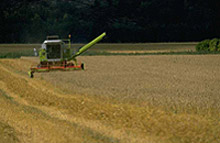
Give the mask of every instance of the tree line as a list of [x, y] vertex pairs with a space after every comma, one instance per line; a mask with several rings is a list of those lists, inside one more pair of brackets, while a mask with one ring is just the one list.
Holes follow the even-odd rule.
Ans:
[[90, 40], [103, 32], [107, 32], [108, 35], [104, 42], [162, 42], [185, 41], [199, 41], [208, 38], [218, 37], [220, 32], [219, 23], [220, 25], [220, 9], [219, 11], [220, 2], [201, 0], [2, 0], [0, 7], [0, 43], [41, 43], [47, 35], [58, 35], [63, 38], [66, 38], [70, 33], [72, 36], [72, 42], [86, 42]]

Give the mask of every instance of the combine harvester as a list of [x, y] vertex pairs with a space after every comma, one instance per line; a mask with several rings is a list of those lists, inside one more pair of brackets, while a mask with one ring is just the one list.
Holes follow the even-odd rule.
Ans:
[[[28, 73], [30, 78], [33, 78], [35, 72], [46, 72], [58, 70], [66, 71], [75, 70], [83, 70], [84, 68], [84, 64], [82, 63], [78, 63], [76, 57], [80, 55], [86, 51], [91, 47], [101, 40], [102, 40], [106, 33], [104, 33], [102, 34], [93, 40], [89, 43], [80, 48], [79, 51], [73, 54], [71, 54], [71, 39], [70, 41], [71, 35], [69, 35], [69, 39], [63, 40], [58, 38], [60, 37], [56, 36], [47, 36], [47, 40], [45, 40], [39, 52], [40, 62], [41, 63], [36, 66], [33, 66], [31, 67], [29, 72]], [[67, 42], [68, 44], [68, 45], [66, 44]]]

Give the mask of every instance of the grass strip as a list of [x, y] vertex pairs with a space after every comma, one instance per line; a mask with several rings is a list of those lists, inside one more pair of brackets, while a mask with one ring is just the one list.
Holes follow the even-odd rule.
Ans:
[[[113, 53], [104, 51], [100, 52], [94, 51], [89, 51], [81, 55], [84, 56], [134, 56], [151, 55], [199, 55], [216, 54], [220, 54], [220, 52], [216, 52], [200, 51], [201, 52], [195, 51], [191, 51], [175, 52], [160, 52], [148, 53], [150, 52], [142, 53], [137, 52], [131, 53]], [[22, 56], [34, 56], [33, 52], [29, 51], [24, 51], [20, 52], [16, 52], [4, 53], [0, 53], [0, 59], [8, 58], [12, 59], [19, 58]]]

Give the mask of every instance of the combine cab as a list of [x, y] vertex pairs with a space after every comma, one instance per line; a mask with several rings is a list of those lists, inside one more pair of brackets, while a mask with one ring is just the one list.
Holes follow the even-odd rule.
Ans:
[[33, 78], [35, 72], [47, 72], [57, 70], [67, 71], [72, 70], [83, 70], [84, 68], [84, 64], [82, 63], [78, 63], [76, 59], [76, 57], [80, 55], [86, 51], [91, 47], [101, 40], [102, 40], [106, 33], [103, 33], [92, 41], [79, 49], [79, 51], [73, 54], [71, 54], [71, 43], [70, 39], [71, 37], [69, 34], [69, 39], [65, 39], [63, 40], [58, 38], [60, 37], [56, 36], [47, 36], [47, 40], [44, 41], [39, 52], [40, 59], [40, 63], [36, 66], [33, 66], [31, 67], [29, 72], [28, 73], [31, 78]]

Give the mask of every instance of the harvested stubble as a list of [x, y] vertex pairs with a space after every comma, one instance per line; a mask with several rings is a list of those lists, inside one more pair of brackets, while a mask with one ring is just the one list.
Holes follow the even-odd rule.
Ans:
[[[3, 92], [14, 99], [5, 98], [1, 100], [1, 112], [0, 121], [4, 121], [20, 133], [17, 138], [23, 142], [27, 142], [31, 140], [38, 143], [40, 138], [45, 143], [47, 140], [59, 142], [80, 142], [84, 141], [91, 142], [159, 142], [167, 143], [172, 142], [199, 142], [204, 143], [220, 141], [220, 125], [219, 121], [220, 109], [219, 84], [220, 78], [219, 74], [220, 70], [219, 56], [215, 55], [179, 56], [171, 55], [169, 56], [106, 56], [81, 57], [78, 59], [86, 63], [86, 71], [62, 72], [55, 72], [35, 74], [35, 79], [29, 79], [26, 74], [30, 63], [34, 63], [38, 60], [29, 58], [13, 60], [0, 60], [1, 79], [0, 86]], [[22, 128], [22, 125], [26, 125], [27, 129]]]
[[[104, 55], [131, 54], [153, 54], [170, 53], [185, 53], [194, 52], [196, 43], [146, 43], [132, 44], [128, 44], [124, 43], [126, 44], [97, 44], [92, 48], [88, 50], [85, 54], [90, 55]], [[34, 52], [33, 49], [36, 48], [37, 50], [42, 46], [39, 44], [0, 44], [0, 58], [19, 58], [22, 56], [34, 56]], [[80, 48], [78, 47], [81, 47], [85, 44], [72, 44], [72, 51], [75, 52]]]

